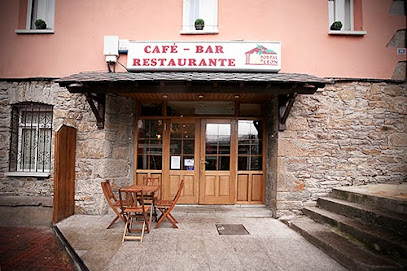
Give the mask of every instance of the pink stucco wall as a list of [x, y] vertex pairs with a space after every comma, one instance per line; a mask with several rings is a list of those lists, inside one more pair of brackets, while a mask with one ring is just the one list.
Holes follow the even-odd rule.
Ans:
[[[104, 0], [56, 0], [55, 34], [15, 34], [19, 24], [19, 0], [0, 0], [0, 78], [53, 77], [58, 77], [84, 71], [107, 71], [103, 53], [103, 36], [108, 35], [117, 35], [120, 39], [173, 41], [190, 40], [214, 40], [223, 41], [236, 40], [259, 41], [282, 41], [282, 72], [290, 72], [307, 73], [325, 77], [380, 78], [391, 78], [395, 66], [398, 61], [407, 59], [405, 55], [396, 55], [396, 48], [385, 47], [397, 29], [406, 29], [406, 17], [392, 15], [388, 13], [392, 0], [363, 0], [363, 29], [368, 33], [364, 36], [328, 36], [328, 7], [327, 0], [314, 0], [310, 1], [298, 0], [283, 1], [279, 0], [255, 0], [247, 1], [219, 0], [219, 35], [181, 35], [182, 13], [182, 0], [157, 0], [153, 1], [137, 0], [122, 0], [118, 1]], [[118, 60], [126, 64], [125, 55]]]

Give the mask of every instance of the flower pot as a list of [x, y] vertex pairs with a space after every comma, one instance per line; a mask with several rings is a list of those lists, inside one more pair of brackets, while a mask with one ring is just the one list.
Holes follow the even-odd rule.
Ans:
[[204, 26], [205, 25], [195, 25], [195, 29], [198, 30], [203, 30]]

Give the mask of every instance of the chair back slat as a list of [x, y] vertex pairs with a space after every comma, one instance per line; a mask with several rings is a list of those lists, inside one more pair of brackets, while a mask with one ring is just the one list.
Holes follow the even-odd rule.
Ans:
[[161, 177], [151, 177], [143, 176], [143, 184], [146, 185], [161, 185], [160, 178]]
[[184, 186], [184, 180], [180, 180], [182, 181], [180, 182], [178, 190], [172, 202], [172, 204], [170, 208], [172, 209], [174, 207], [181, 195], [182, 190]]
[[132, 190], [123, 189], [119, 189], [119, 199], [121, 208], [124, 213], [125, 211], [131, 209], [144, 208], [144, 199], [143, 190], [141, 189], [136, 190], [132, 189]]

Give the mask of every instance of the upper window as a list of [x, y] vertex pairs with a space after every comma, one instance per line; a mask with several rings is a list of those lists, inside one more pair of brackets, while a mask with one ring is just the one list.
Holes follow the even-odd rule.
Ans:
[[49, 172], [51, 165], [51, 150], [52, 128], [52, 106], [34, 103], [14, 105], [12, 108], [12, 122], [10, 146], [10, 155], [9, 172]]
[[[55, 4], [55, 0], [28, 0], [27, 15], [27, 24], [26, 29], [54, 29], [54, 22]], [[40, 20], [44, 21], [46, 24], [41, 23]]]
[[363, 18], [362, 17], [362, 0], [328, 0], [329, 20], [329, 28], [332, 34], [337, 33], [353, 34], [358, 35], [363, 35], [367, 33], [362, 29]]
[[[334, 29], [337, 30], [353, 31], [353, 1], [351, 0], [331, 0], [327, 3], [329, 3], [329, 26], [331, 27], [334, 22], [341, 22], [343, 28], [339, 29]], [[333, 29], [331, 28], [331, 30], [335, 30]]]
[[[183, 0], [183, 24], [181, 33], [186, 34], [206, 34], [211, 33], [215, 34], [218, 33], [218, 0]], [[195, 22], [197, 19], [201, 19], [204, 21], [204, 25], [203, 29], [195, 28]]]
[[20, 1], [20, 9], [18, 29], [16, 33], [24, 34], [37, 33], [53, 33], [54, 27], [55, 1], [56, 0], [28, 0], [26, 1]]

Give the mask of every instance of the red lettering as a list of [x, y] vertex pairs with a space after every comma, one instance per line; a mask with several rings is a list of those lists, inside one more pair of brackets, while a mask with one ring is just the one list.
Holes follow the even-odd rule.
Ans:
[[158, 46], [155, 46], [152, 52], [153, 53], [160, 53]]
[[189, 62], [188, 66], [196, 66], [196, 59], [189, 59], [188, 58]]
[[167, 59], [156, 59], [161, 63], [158, 65], [163, 66], [164, 66], [164, 61]]
[[153, 59], [155, 58], [151, 59], [151, 66], [156, 66], [157, 64], [157, 59]]
[[216, 66], [216, 59], [209, 59], [209, 66]]
[[228, 66], [235, 66], [235, 59], [228, 59]]
[[213, 53], [212, 47], [210, 46], [208, 46], [207, 51], [206, 49], [205, 53]]
[[162, 48], [162, 53], [166, 53], [170, 47], [166, 45], [163, 45]]
[[203, 53], [203, 46], [197, 45], [196, 48], [196, 53]]
[[223, 50], [223, 46], [215, 46], [216, 50], [216, 53], [224, 53]]
[[150, 47], [149, 45], [144, 48], [145, 53], [150, 53], [151, 45]]
[[171, 48], [171, 53], [178, 53], [177, 48], [177, 46], [176, 45], [172, 45]]
[[149, 63], [149, 59], [143, 59], [143, 66], [149, 66], [150, 64]]
[[170, 60], [167, 66], [176, 66], [174, 59], [170, 59]]
[[226, 63], [227, 59], [219, 59], [220, 63], [221, 62], [220, 66], [225, 66], [225, 61]]
[[205, 59], [202, 59], [199, 64], [198, 66], [207, 66], [206, 61], [205, 63]]
[[185, 66], [186, 64], [186, 59], [178, 59], [178, 66]]
[[140, 66], [140, 59], [133, 59], [133, 66]]

